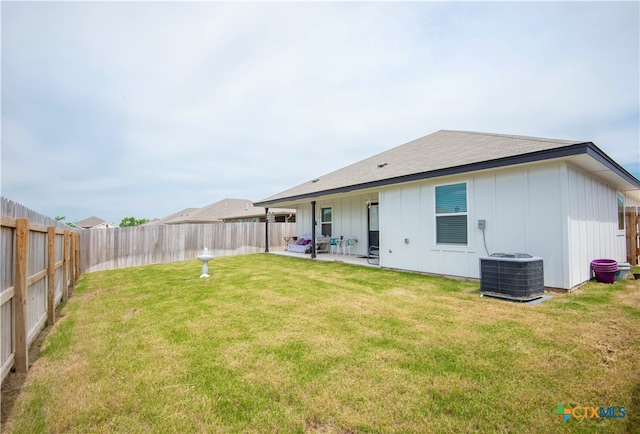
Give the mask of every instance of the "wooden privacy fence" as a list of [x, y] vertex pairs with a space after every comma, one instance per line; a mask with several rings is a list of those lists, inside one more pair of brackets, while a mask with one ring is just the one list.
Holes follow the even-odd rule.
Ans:
[[625, 217], [627, 256], [627, 262], [632, 265], [640, 265], [640, 220], [639, 215], [640, 207], [628, 207], [625, 211]]
[[79, 273], [78, 260], [79, 254], [78, 233], [57, 226], [46, 226], [32, 222], [27, 218], [1, 217], [2, 270], [0, 294], [0, 319], [1, 323], [0, 338], [1, 377], [3, 381], [13, 366], [17, 372], [27, 372], [29, 364], [28, 357], [29, 347], [47, 323], [51, 325], [55, 323], [55, 308], [62, 300], [66, 301]]
[[[80, 273], [104, 270], [118, 269], [136, 266], [191, 260], [195, 260], [196, 254], [206, 246], [214, 256], [227, 256], [240, 254], [264, 252], [266, 244], [265, 223], [249, 222], [238, 223], [159, 225], [146, 225], [127, 228], [115, 228], [83, 231], [80, 235]], [[285, 244], [284, 237], [296, 234], [296, 223], [269, 223], [269, 249], [284, 249]]]

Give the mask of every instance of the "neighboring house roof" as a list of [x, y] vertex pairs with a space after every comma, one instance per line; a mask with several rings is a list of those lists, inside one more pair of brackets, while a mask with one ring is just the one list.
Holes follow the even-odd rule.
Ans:
[[[110, 224], [110, 223], [100, 218], [93, 216], [91, 217], [90, 217], [74, 223], [75, 225], [86, 229], [90, 229], [101, 225], [106, 225]], [[115, 227], [115, 225], [111, 224], [111, 226]]]
[[606, 155], [591, 142], [551, 139], [476, 132], [442, 130], [396, 147], [274, 195], [257, 202], [256, 205], [267, 206], [271, 204], [292, 205], [296, 202], [316, 197], [455, 174], [559, 158], [571, 158], [574, 163], [603, 178], [624, 191], [633, 191], [640, 188], [640, 181]]
[[[167, 217], [160, 220], [159, 223], [171, 224], [192, 223], [220, 223], [226, 220], [259, 217], [264, 217], [266, 208], [254, 206], [252, 200], [227, 198], [198, 209], [190, 209], [184, 210], [181, 214], [174, 218]], [[295, 210], [287, 209], [270, 209], [271, 212], [286, 214], [295, 213]]]
[[226, 198], [217, 202], [216, 202], [202, 208], [193, 214], [188, 220], [191, 223], [222, 222], [226, 216], [236, 214], [243, 209], [253, 207], [251, 200]]
[[[264, 207], [257, 207], [250, 203], [248, 207], [240, 210], [236, 213], [231, 213], [223, 217], [223, 221], [233, 220], [255, 218], [264, 218], [266, 210]], [[269, 213], [272, 213], [276, 215], [283, 215], [287, 216], [296, 214], [296, 210], [288, 208], [269, 208]]]
[[183, 222], [188, 219], [191, 215], [200, 210], [200, 208], [195, 208], [187, 208], [180, 211], [164, 217], [160, 219], [152, 221], [146, 224], [158, 224], [179, 223]]

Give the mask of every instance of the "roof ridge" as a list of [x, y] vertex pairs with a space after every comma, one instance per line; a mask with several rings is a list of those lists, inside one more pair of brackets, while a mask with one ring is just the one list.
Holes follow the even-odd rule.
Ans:
[[581, 140], [559, 139], [529, 136], [516, 135], [512, 134], [492, 133], [475, 131], [457, 130], [448, 130], [444, 129], [440, 132], [463, 133], [487, 136], [491, 136], [509, 138], [515, 138], [523, 140], [543, 142], [556, 143], [565, 143], [569, 142], [576, 143], [587, 143]]

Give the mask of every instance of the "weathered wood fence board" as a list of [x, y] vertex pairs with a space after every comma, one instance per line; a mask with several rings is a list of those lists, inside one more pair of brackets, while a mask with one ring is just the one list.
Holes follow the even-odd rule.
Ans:
[[26, 372], [29, 366], [28, 349], [48, 321], [50, 325], [55, 322], [55, 308], [66, 296], [68, 288], [77, 277], [77, 259], [80, 253], [71, 247], [72, 241], [78, 239], [78, 232], [70, 230], [68, 226], [30, 210], [3, 197], [1, 202], [2, 212], [0, 231], [1, 252], [0, 301], [0, 371], [2, 381], [13, 367], [19, 372]]
[[[3, 381], [13, 367], [18, 372], [26, 372], [29, 366], [28, 349], [45, 325], [55, 323], [55, 307], [62, 301], [66, 301], [81, 271], [85, 272], [188, 260], [193, 260], [202, 248], [207, 247], [216, 256], [263, 252], [265, 248], [265, 223], [236, 223], [185, 225], [153, 225], [124, 228], [87, 230], [73, 229], [63, 223], [37, 213], [2, 196], [0, 203], [2, 212], [0, 230], [1, 254], [0, 277], [0, 373]], [[269, 249], [284, 249], [284, 237], [295, 234], [295, 223], [268, 223]]]
[[640, 207], [627, 207], [625, 211], [625, 217], [627, 256], [627, 262], [633, 265], [640, 265]]
[[[165, 225], [148, 225], [125, 228], [100, 229], [83, 231], [79, 237], [81, 257], [79, 261], [80, 273], [131, 267], [151, 264], [166, 263], [195, 259], [198, 252], [206, 247], [216, 256], [225, 256], [263, 252], [265, 248], [265, 223], [243, 222], [237, 223]], [[285, 244], [284, 237], [294, 234], [296, 230], [295, 223], [269, 223], [269, 249], [283, 249]]]

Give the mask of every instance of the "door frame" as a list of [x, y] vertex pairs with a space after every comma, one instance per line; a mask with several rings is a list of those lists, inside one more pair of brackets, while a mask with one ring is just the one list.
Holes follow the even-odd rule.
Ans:
[[[379, 202], [371, 202], [367, 204], [367, 242], [368, 240], [367, 249], [368, 253], [370, 246], [375, 246], [380, 247], [380, 232], [379, 217], [380, 215]], [[372, 221], [371, 216], [371, 212], [373, 206], [377, 211], [377, 230], [372, 230], [371, 227]]]

